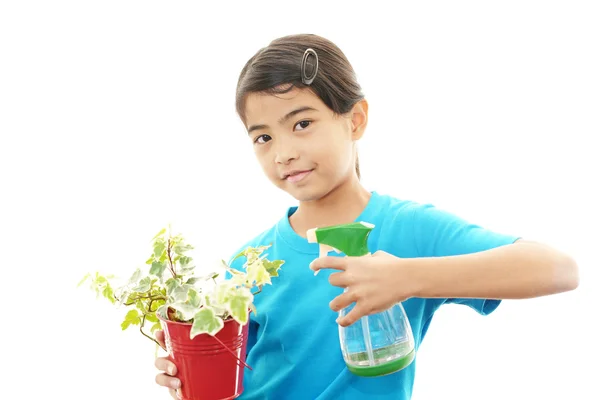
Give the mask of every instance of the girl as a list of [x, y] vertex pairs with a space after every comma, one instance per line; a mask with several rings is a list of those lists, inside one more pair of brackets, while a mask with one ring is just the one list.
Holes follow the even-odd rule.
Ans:
[[[384, 310], [402, 300], [412, 328], [417, 350], [424, 337], [435, 311], [444, 303], [461, 303], [484, 315], [491, 313], [503, 299], [529, 298], [574, 290], [578, 284], [577, 265], [570, 257], [544, 245], [484, 229], [437, 208], [368, 191], [361, 185], [356, 143], [364, 135], [368, 119], [368, 106], [351, 66], [341, 50], [326, 39], [313, 35], [295, 35], [277, 39], [250, 59], [240, 74], [236, 97], [237, 111], [246, 128], [260, 165], [273, 184], [298, 200], [274, 226], [241, 247], [271, 244], [269, 258], [286, 260], [276, 281], [254, 299], [260, 313], [251, 316], [248, 362], [254, 370], [245, 370], [244, 399], [411, 399], [416, 362], [397, 373], [377, 378], [359, 378], [346, 369], [340, 350], [337, 325], [348, 326], [363, 316]], [[369, 238], [369, 249], [376, 252], [370, 257], [319, 257], [319, 245], [306, 242], [306, 232], [311, 228], [344, 223], [366, 221], [376, 225]], [[176, 366], [166, 358], [158, 358], [155, 366], [163, 372], [155, 378], [159, 385], [169, 387], [174, 398], [179, 384]], [[354, 303], [356, 307], [345, 317], [336, 321], [337, 311]], [[165, 336], [159, 331], [159, 341]]]

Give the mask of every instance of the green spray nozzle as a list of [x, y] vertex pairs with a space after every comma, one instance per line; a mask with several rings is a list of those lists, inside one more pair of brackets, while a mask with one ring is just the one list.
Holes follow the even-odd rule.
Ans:
[[342, 252], [348, 256], [362, 256], [370, 254], [367, 244], [368, 237], [375, 225], [365, 222], [355, 222], [351, 223], [319, 228], [314, 228], [307, 231], [307, 238], [310, 243], [320, 243], [320, 256], [325, 256], [331, 251]]

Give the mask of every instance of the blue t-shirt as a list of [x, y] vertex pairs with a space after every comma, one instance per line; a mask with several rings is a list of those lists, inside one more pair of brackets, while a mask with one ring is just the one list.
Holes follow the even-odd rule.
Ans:
[[[265, 252], [270, 260], [280, 259], [286, 261], [275, 278], [254, 298], [258, 314], [251, 313], [247, 362], [254, 370], [245, 370], [243, 399], [320, 399], [396, 399], [407, 400], [411, 398], [417, 357], [410, 366], [394, 374], [373, 378], [358, 377], [349, 372], [342, 357], [336, 321], [337, 314], [329, 308], [329, 302], [344, 291], [329, 284], [327, 276], [338, 271], [323, 270], [315, 277], [308, 264], [319, 256], [319, 247], [298, 235], [291, 227], [288, 219], [297, 209], [293, 206], [278, 223], [243, 246], [273, 245]], [[356, 221], [365, 221], [375, 225], [367, 243], [371, 252], [381, 250], [402, 258], [460, 255], [481, 251], [513, 243], [518, 237], [499, 234], [482, 228], [432, 206], [401, 200], [373, 192], [368, 204]], [[499, 305], [500, 301], [479, 299], [434, 299], [412, 298], [402, 303], [411, 325], [417, 350], [425, 335], [434, 313], [443, 303], [462, 303], [484, 315], [489, 314]], [[233, 268], [242, 269], [243, 257], [233, 264]]]

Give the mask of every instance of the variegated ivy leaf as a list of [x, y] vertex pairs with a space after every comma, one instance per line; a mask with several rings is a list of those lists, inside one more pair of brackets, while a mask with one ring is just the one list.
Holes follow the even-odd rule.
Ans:
[[225, 316], [228, 312], [224, 305], [221, 304], [216, 302], [215, 294], [214, 292], [209, 295], [204, 296], [204, 305], [209, 307], [212, 308], [216, 315], [223, 316]]
[[250, 263], [247, 267], [247, 272], [248, 282], [251, 283], [256, 282], [254, 283], [258, 286], [271, 283], [271, 277], [269, 273], [265, 268], [263, 264], [263, 259], [257, 259]]
[[188, 292], [187, 302], [197, 309], [201, 307], [202, 303], [202, 299], [201, 297], [196, 290], [192, 289], [189, 289]]
[[185, 284], [181, 286], [178, 286], [174, 288], [170, 296], [173, 300], [175, 302], [185, 302], [187, 299], [189, 287], [188, 289]]
[[180, 284], [178, 280], [174, 278], [169, 278], [165, 283], [166, 288], [166, 292], [167, 296], [171, 296], [173, 292]]
[[141, 317], [137, 309], [131, 309], [126, 315], [121, 325], [122, 329], [123, 330], [127, 329], [130, 325], [139, 325], [141, 322]]
[[245, 287], [238, 288], [232, 293], [228, 303], [228, 310], [231, 315], [238, 323], [242, 324], [246, 324], [248, 321], [248, 312], [253, 299], [253, 295], [249, 289]]
[[165, 262], [161, 262], [153, 261], [149, 273], [158, 277], [162, 279], [163, 275], [164, 272], [167, 266]]
[[164, 228], [162, 229], [154, 236], [152, 240], [156, 240], [159, 236], [161, 236], [165, 234], [167, 230], [168, 229]]
[[190, 333], [190, 339], [192, 339], [196, 336], [200, 334], [207, 333], [210, 335], [214, 335], [220, 331], [224, 325], [224, 323], [222, 319], [216, 315], [213, 309], [209, 307], [205, 307], [199, 311], [195, 314], [194, 319]]
[[245, 285], [247, 284], [249, 280], [247, 275], [242, 273], [237, 273], [239, 274], [232, 274], [232, 276], [229, 280], [236, 286], [240, 286]]
[[153, 333], [158, 330], [160, 330], [162, 329], [162, 325], [160, 321], [155, 323], [154, 323], [151, 328], [151, 333]]
[[198, 308], [193, 306], [193, 305], [186, 303], [173, 303], [169, 306], [179, 312], [181, 314], [181, 318], [183, 321], [187, 321], [191, 320], [198, 311]]
[[227, 303], [231, 293], [235, 286], [234, 282], [227, 280], [229, 281], [224, 281], [217, 284], [214, 289], [213, 296], [213, 302], [217, 305], [222, 305]]
[[173, 250], [176, 254], [181, 255], [183, 256], [186, 252], [194, 249], [194, 247], [188, 244], [179, 244], [175, 246], [174, 246]]
[[182, 256], [184, 255], [177, 257], [178, 262], [179, 262], [181, 267], [184, 268], [188, 267], [188, 265], [192, 262], [192, 258], [187, 256]]
[[241, 257], [245, 257], [247, 259], [247, 263], [251, 263], [259, 257], [264, 251], [270, 247], [270, 245], [266, 245], [268, 246], [259, 246], [255, 248], [251, 247], [248, 247], [236, 255], [232, 260], [232, 262], [236, 260]]
[[134, 285], [138, 283], [142, 277], [142, 272], [140, 268], [138, 268], [133, 274], [130, 278], [128, 282], [129, 285]]
[[155, 241], [153, 250], [154, 250], [153, 254], [155, 258], [156, 259], [160, 258], [166, 248], [166, 243], [164, 239], [160, 238]]
[[280, 260], [270, 261], [264, 258], [263, 263], [264, 267], [271, 277], [278, 277], [278, 271], [283, 264], [284, 264], [284, 260]]
[[77, 287], [79, 287], [86, 281], [90, 278], [91, 278], [91, 274], [89, 273], [87, 273], [77, 285]]
[[157, 315], [164, 319], [168, 319], [167, 313], [168, 309], [168, 305], [166, 304], [162, 304], [156, 311], [156, 315]]
[[141, 292], [146, 292], [151, 289], [152, 282], [150, 277], [146, 277], [139, 281], [138, 285], [133, 288], [132, 291]]

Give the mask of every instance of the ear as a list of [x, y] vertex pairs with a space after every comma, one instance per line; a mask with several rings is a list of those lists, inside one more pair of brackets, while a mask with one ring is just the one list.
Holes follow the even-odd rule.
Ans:
[[350, 112], [351, 116], [352, 130], [352, 139], [356, 141], [360, 139], [363, 135], [367, 125], [368, 119], [368, 102], [364, 99], [355, 104]]

